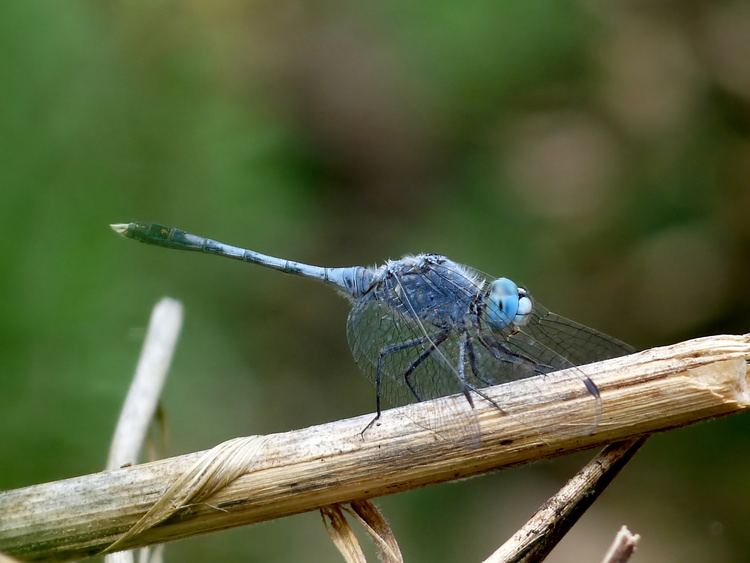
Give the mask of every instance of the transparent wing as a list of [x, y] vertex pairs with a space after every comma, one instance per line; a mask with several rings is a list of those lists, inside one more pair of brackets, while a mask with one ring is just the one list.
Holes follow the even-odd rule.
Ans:
[[[594, 381], [578, 366], [631, 353], [636, 350], [625, 343], [586, 326], [551, 312], [538, 302], [534, 302], [534, 308], [528, 323], [515, 332], [501, 336], [490, 333], [483, 337], [490, 342], [494, 342], [494, 349], [509, 355], [513, 361], [504, 360], [508, 364], [516, 363], [522, 367], [520, 371], [527, 374], [540, 375], [559, 370], [568, 369], [566, 378], [575, 379], [586, 388], [592, 399], [582, 406], [590, 412], [591, 420], [590, 432], [597, 427], [602, 415], [602, 407], [599, 389]], [[541, 379], [538, 384], [545, 385], [545, 380]], [[581, 430], [573, 428], [573, 433]], [[514, 365], [517, 372], [520, 370]]]
[[521, 328], [521, 333], [528, 338], [532, 339], [567, 360], [568, 365], [559, 365], [547, 354], [542, 353], [542, 362], [551, 364], [556, 369], [573, 365], [581, 365], [629, 354], [637, 351], [633, 347], [619, 340], [586, 326], [551, 312], [542, 305], [535, 301], [531, 319], [527, 325]]
[[356, 303], [348, 317], [347, 332], [349, 344], [356, 362], [380, 394], [382, 408], [402, 406], [420, 400], [428, 400], [461, 392], [455, 372], [454, 362], [457, 357], [457, 339], [434, 326], [422, 326], [412, 315], [395, 313], [391, 307], [378, 300], [369, 300]]

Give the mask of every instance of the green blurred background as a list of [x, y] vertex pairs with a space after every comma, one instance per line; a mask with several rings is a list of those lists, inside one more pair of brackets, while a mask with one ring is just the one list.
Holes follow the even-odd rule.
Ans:
[[[151, 307], [164, 294], [183, 300], [187, 320], [164, 397], [173, 454], [204, 449], [233, 436], [288, 430], [372, 411], [373, 392], [350, 358], [344, 333], [347, 303], [326, 287], [233, 262], [148, 247], [118, 238], [106, 226], [114, 221], [158, 221], [275, 255], [326, 265], [376, 263], [411, 252], [435, 251], [494, 274], [519, 279], [552, 309], [644, 348], [707, 334], [747, 332], [750, 321], [750, 188], [750, 10], [746, 2], [552, 2], [400, 3], [188, 1], [64, 2], [6, 0], [0, 4], [0, 308], [0, 440], [3, 447], [0, 488], [11, 488], [93, 472], [103, 467], [112, 430], [134, 367]], [[643, 536], [638, 562], [740, 561], [750, 552], [747, 417], [733, 417], [653, 437], [554, 553], [549, 561], [598, 561], [623, 522]], [[476, 561], [492, 552], [590, 453], [379, 499], [409, 561]], [[172, 543], [165, 554], [170, 561], [339, 561], [317, 513]]]

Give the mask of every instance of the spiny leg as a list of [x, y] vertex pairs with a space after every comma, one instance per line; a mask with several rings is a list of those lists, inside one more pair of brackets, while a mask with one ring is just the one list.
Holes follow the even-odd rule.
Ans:
[[478, 367], [477, 362], [476, 356], [473, 345], [469, 337], [466, 342], [466, 349], [468, 354], [470, 366], [473, 374], [478, 380], [488, 386], [491, 386], [493, 383], [482, 376]]
[[465, 376], [465, 360], [466, 350], [468, 353], [470, 366], [475, 376], [482, 381], [486, 381], [479, 376], [476, 364], [476, 359], [473, 348], [468, 334], [465, 330], [461, 335], [459, 343], [459, 355], [458, 376], [462, 386], [462, 391], [472, 408], [474, 408], [474, 404], [469, 392], [473, 392], [486, 400], [502, 412], [504, 412], [500, 406], [484, 392], [468, 383]]
[[416, 400], [421, 402], [422, 398], [418, 394], [411, 381], [410, 377], [419, 365], [431, 355], [437, 348], [441, 344], [446, 340], [450, 333], [450, 331], [445, 331], [440, 333], [431, 341], [431, 345], [420, 354], [412, 363], [403, 374], [404, 379], [409, 389], [412, 393]]
[[390, 345], [382, 348], [379, 353], [377, 363], [375, 380], [376, 394], [376, 415], [361, 432], [361, 436], [381, 417], [381, 387], [383, 367], [383, 362], [388, 355], [414, 347], [423, 344], [429, 340], [428, 336], [424, 336], [412, 339], [405, 342]]
[[459, 342], [458, 365], [458, 378], [462, 385], [462, 392], [473, 409], [475, 407], [469, 391], [470, 387], [466, 380], [465, 371], [465, 362], [467, 338], [467, 332], [462, 332]]
[[520, 353], [512, 352], [497, 342], [492, 346], [481, 337], [477, 339], [480, 343], [497, 361], [515, 366], [524, 366], [536, 375], [542, 375], [555, 369], [551, 366], [541, 364], [526, 356]]

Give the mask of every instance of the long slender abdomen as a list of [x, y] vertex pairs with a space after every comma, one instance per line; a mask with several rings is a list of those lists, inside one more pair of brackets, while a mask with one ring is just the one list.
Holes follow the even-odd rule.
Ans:
[[290, 274], [322, 281], [337, 288], [353, 299], [360, 297], [371, 285], [374, 274], [373, 270], [361, 267], [329, 268], [320, 267], [266, 255], [255, 251], [230, 245], [200, 236], [172, 227], [155, 224], [134, 223], [114, 224], [110, 227], [120, 235], [148, 244], [179, 250], [202, 252], [251, 263]]

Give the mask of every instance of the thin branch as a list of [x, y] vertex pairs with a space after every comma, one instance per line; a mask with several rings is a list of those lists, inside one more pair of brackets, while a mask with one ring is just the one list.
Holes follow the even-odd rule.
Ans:
[[375, 545], [378, 553], [378, 558], [381, 563], [403, 563], [403, 558], [394, 533], [378, 508], [368, 500], [353, 501], [349, 506], [343, 506], [338, 504], [322, 507], [320, 511], [328, 535], [347, 563], [366, 563], [366, 558], [358, 540], [347, 520], [344, 516], [344, 511], [361, 525]]
[[537, 561], [543, 560], [611, 482], [646, 440], [645, 436], [610, 444], [585, 466], [554, 495], [544, 503], [532, 517], [507, 541], [483, 563], [511, 563]]
[[[750, 406], [747, 362], [750, 355], [750, 336], [709, 337], [655, 349], [581, 368], [601, 389], [602, 414], [600, 423], [591, 432], [591, 397], [582, 385], [562, 372], [486, 389], [489, 396], [503, 407], [503, 412], [482, 400], [471, 412], [462, 397], [450, 397], [384, 412], [381, 424], [360, 435], [372, 416], [368, 415], [281, 434], [236, 439], [209, 450], [136, 466], [0, 493], [0, 551], [27, 559], [71, 559], [101, 552], [146, 518], [149, 524], [117, 545], [118, 550], [146, 545], [303, 512], [332, 504], [365, 499], [585, 449], [744, 410]], [[481, 442], [446, 439], [466, 429], [466, 416], [475, 414]], [[434, 426], [434, 408], [456, 415]]]
[[378, 559], [383, 563], [403, 563], [403, 557], [395, 536], [390, 526], [380, 511], [373, 503], [368, 500], [360, 500], [358, 501], [353, 501], [349, 506], [344, 508], [354, 519], [358, 521], [368, 534], [378, 550]]
[[344, 515], [340, 505], [335, 504], [320, 509], [323, 522], [329, 537], [344, 559], [348, 563], [367, 563], [364, 553], [353, 531], [349, 525]]
[[150, 425], [156, 411], [160, 396], [174, 352], [182, 323], [183, 312], [181, 302], [165, 297], [153, 309], [148, 329], [137, 367], [117, 424], [111, 445], [106, 468], [115, 469], [136, 463]]

